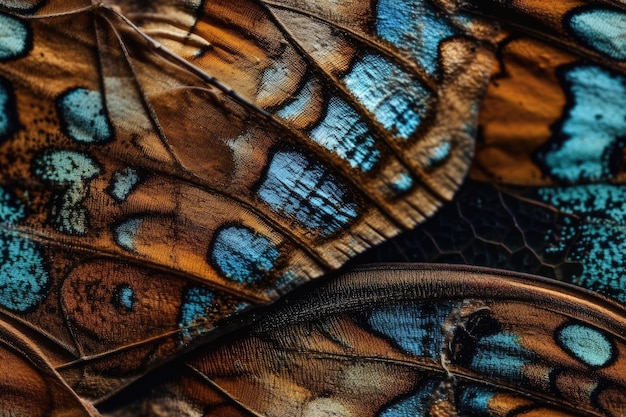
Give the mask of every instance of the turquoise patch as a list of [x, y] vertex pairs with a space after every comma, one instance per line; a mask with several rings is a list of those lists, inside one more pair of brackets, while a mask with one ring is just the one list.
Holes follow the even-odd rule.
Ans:
[[476, 385], [458, 386], [457, 405], [459, 413], [464, 416], [485, 417], [489, 417], [493, 414], [489, 414], [489, 403], [496, 394], [493, 390]]
[[427, 417], [431, 416], [430, 410], [433, 404], [433, 397], [441, 382], [439, 379], [429, 379], [425, 384], [420, 387], [417, 393], [392, 404], [383, 410], [379, 415], [379, 417]]
[[391, 184], [392, 190], [396, 193], [400, 193], [405, 192], [409, 190], [413, 187], [413, 179], [409, 173], [403, 172], [395, 177]]
[[194, 338], [210, 331], [212, 327], [207, 327], [208, 317], [208, 313], [211, 309], [215, 300], [215, 295], [212, 291], [205, 287], [194, 286], [187, 289], [184, 293], [182, 303], [180, 315], [179, 327], [181, 331], [182, 342], [187, 343]]
[[541, 150], [538, 155], [548, 173], [555, 178], [569, 182], [607, 180], [614, 175], [621, 157], [621, 151], [626, 130], [626, 78], [610, 73], [601, 67], [593, 66], [577, 66], [565, 72], [566, 89], [572, 101], [561, 126], [561, 130], [545, 150]]
[[569, 25], [575, 36], [585, 44], [615, 60], [626, 60], [626, 13], [617, 10], [601, 8], [592, 8], [594, 9], [581, 10], [574, 13], [570, 18]]
[[114, 305], [126, 311], [132, 311], [137, 300], [136, 294], [131, 286], [127, 284], [121, 284], [116, 287], [114, 291], [113, 298]]
[[428, 160], [426, 164], [426, 168], [432, 168], [436, 167], [447, 160], [451, 154], [452, 150], [452, 146], [449, 141], [441, 138], [441, 142], [430, 150], [430, 154]]
[[355, 110], [342, 100], [333, 96], [329, 101], [327, 112], [323, 120], [311, 131], [310, 136], [314, 141], [348, 162], [351, 167], [359, 169], [364, 172], [370, 171], [379, 159], [380, 153], [376, 148], [375, 141], [370, 132], [368, 127]]
[[70, 137], [78, 142], [85, 143], [103, 143], [112, 140], [112, 127], [107, 115], [101, 93], [97, 91], [93, 91], [82, 88], [77, 88], [64, 93], [58, 100], [59, 116], [67, 133]]
[[366, 55], [356, 62], [351, 70], [344, 78], [345, 84], [355, 97], [367, 110], [373, 114], [378, 122], [396, 138], [407, 139], [413, 134], [426, 114], [428, 101], [428, 93], [422, 86], [396, 65], [379, 56], [371, 55]]
[[298, 152], [277, 152], [272, 159], [264, 181], [258, 190], [259, 195], [274, 211], [292, 216], [304, 226], [310, 229], [320, 229], [322, 234], [327, 235], [331, 234], [342, 228], [357, 215], [357, 205], [349, 201], [344, 190], [345, 186], [338, 181], [335, 177], [300, 153]]
[[133, 190], [139, 182], [140, 179], [137, 170], [128, 167], [117, 171], [113, 175], [109, 186], [107, 189], [108, 193], [118, 202], [122, 202], [126, 200], [128, 196]]
[[469, 366], [474, 370], [489, 377], [494, 377], [503, 378], [509, 381], [518, 381], [522, 378], [524, 365], [535, 363], [536, 357], [534, 353], [522, 347], [518, 336], [511, 333], [500, 332], [490, 335], [483, 336], [477, 343], [476, 350]]
[[368, 322], [373, 329], [389, 338], [396, 344], [405, 351], [419, 357], [425, 357], [439, 360], [442, 348], [443, 337], [442, 332], [443, 323], [455, 307], [453, 303], [442, 303], [438, 304], [424, 303], [425, 304], [397, 305], [374, 310], [368, 318]]
[[287, 120], [294, 120], [296, 119], [305, 112], [310, 103], [313, 98], [313, 94], [315, 87], [313, 80], [309, 80], [301, 90], [297, 94], [290, 103], [277, 110], [276, 115]]
[[240, 284], [252, 284], [263, 279], [274, 268], [274, 264], [280, 255], [279, 251], [269, 239], [249, 228], [237, 226], [230, 226], [217, 232], [212, 245], [211, 256], [214, 263], [224, 276]]
[[6, 138], [13, 133], [19, 128], [19, 123], [14, 93], [9, 82], [2, 78], [0, 78], [0, 139]]
[[27, 27], [22, 21], [8, 15], [0, 13], [0, 61], [7, 61], [24, 56], [32, 47], [32, 36], [29, 29]]
[[33, 169], [36, 176], [42, 180], [53, 185], [52, 207], [49, 222], [60, 232], [70, 234], [86, 234], [88, 227], [88, 210], [81, 204], [87, 195], [90, 180], [97, 176], [100, 172], [100, 168], [92, 158], [82, 153], [71, 151], [49, 151], [38, 156], [33, 163]]
[[433, 9], [424, 0], [380, 0], [376, 8], [376, 29], [378, 36], [411, 54], [414, 58], [424, 69], [429, 75], [437, 75], [438, 67], [439, 46], [443, 40], [453, 35], [454, 31], [445, 19], [445, 15]]
[[135, 252], [136, 250], [135, 241], [138, 230], [142, 223], [142, 219], [138, 218], [132, 218], [121, 223], [114, 227], [114, 237], [117, 244], [121, 247], [131, 252]]
[[[45, 297], [48, 293], [50, 279], [48, 273], [44, 267], [44, 258], [38, 245], [28, 239], [0, 228], [0, 304], [5, 308], [14, 312], [23, 313], [35, 308]], [[23, 204], [0, 186], [0, 220], [3, 225], [13, 225], [25, 218], [25, 208]]]
[[572, 323], [564, 326], [559, 329], [556, 336], [560, 346], [571, 355], [580, 361], [590, 366], [597, 367], [604, 367], [608, 365], [613, 361], [615, 353], [615, 348], [609, 339], [600, 331], [594, 328], [581, 324], [576, 324]]
[[[584, 220], [577, 226], [566, 227], [556, 231], [546, 231], [546, 240], [552, 239], [551, 233], [559, 233], [558, 241], [569, 242], [571, 246], [568, 260], [582, 264], [581, 275], [569, 277], [570, 282], [612, 298], [626, 305], [626, 268], [624, 264], [624, 253], [626, 253], [626, 186], [602, 184], [592, 184], [590, 185], [553, 188], [542, 188], [537, 191], [540, 200], [553, 206], [562, 212], [574, 214]], [[577, 236], [577, 240], [572, 242], [572, 236]]]

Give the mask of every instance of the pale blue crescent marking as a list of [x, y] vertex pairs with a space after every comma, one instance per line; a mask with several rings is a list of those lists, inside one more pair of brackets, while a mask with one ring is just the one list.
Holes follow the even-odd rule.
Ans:
[[414, 183], [411, 175], [405, 172], [399, 174], [392, 180], [391, 187], [394, 192], [399, 193], [405, 192], [411, 189]]
[[363, 106], [375, 116], [376, 120], [396, 138], [407, 139], [413, 134], [426, 114], [428, 99], [428, 92], [416, 81], [396, 65], [386, 59], [376, 55], [366, 55], [358, 61], [344, 78], [346, 86]]
[[67, 92], [58, 99], [59, 115], [69, 136], [78, 142], [85, 143], [103, 143], [111, 140], [113, 136], [112, 127], [107, 115], [101, 93], [83, 88], [77, 88]]
[[6, 138], [17, 130], [19, 126], [17, 111], [14, 94], [8, 81], [7, 81], [0, 77], [0, 138]]
[[601, 67], [593, 66], [580, 66], [570, 69], [565, 75], [568, 93], [573, 97], [573, 105], [568, 111], [560, 132], [565, 136], [561, 143], [550, 144], [547, 151], [540, 152], [540, 156], [545, 160], [546, 168], [553, 177], [570, 182], [609, 179], [613, 175], [610, 163], [616, 152], [620, 155], [626, 130], [626, 78], [610, 73]]
[[[558, 231], [546, 230], [546, 239], [552, 240], [548, 233], [559, 233], [559, 239], [564, 245], [571, 246], [567, 260], [577, 262], [582, 265], [581, 275], [571, 277], [571, 282], [610, 297], [626, 305], [626, 268], [623, 261], [626, 250], [626, 185], [592, 184], [589, 185], [553, 188], [540, 188], [537, 192], [540, 199], [544, 202], [554, 206], [560, 211], [582, 217], [585, 221], [577, 226], [567, 226]], [[572, 240], [578, 235], [577, 241]], [[552, 248], [556, 251], [560, 248]]]
[[304, 226], [310, 229], [321, 229], [322, 234], [327, 235], [331, 234], [342, 228], [357, 216], [357, 205], [349, 200], [346, 194], [344, 185], [339, 183], [338, 179], [300, 153], [284, 151], [274, 154], [265, 179], [259, 189], [258, 193], [261, 199], [277, 212], [292, 216]]
[[390, 338], [405, 351], [420, 357], [426, 357], [436, 359], [440, 358], [442, 338], [441, 326], [455, 307], [454, 303], [425, 304], [397, 305], [374, 310], [369, 316], [368, 321], [372, 329]]
[[459, 386], [457, 389], [460, 393], [458, 396], [459, 400], [457, 403], [457, 407], [461, 415], [474, 415], [481, 416], [489, 411], [489, 403], [495, 395], [494, 391], [487, 388], [474, 385]]
[[[10, 311], [22, 313], [34, 308], [48, 295], [50, 279], [44, 264], [44, 259], [38, 246], [33, 242], [26, 238], [11, 232], [2, 227], [0, 231], [0, 304]], [[3, 226], [15, 224], [26, 217], [24, 204], [0, 187], [0, 221]]]
[[575, 35], [587, 45], [604, 54], [616, 60], [626, 60], [626, 13], [616, 10], [601, 8], [592, 8], [594, 9], [581, 10], [572, 14], [569, 23], [571, 28]]
[[313, 80], [309, 79], [305, 86], [301, 89], [290, 103], [277, 110], [276, 115], [286, 120], [295, 120], [302, 114], [305, 112], [310, 103], [313, 98], [313, 94], [315, 87]]
[[21, 21], [11, 16], [0, 13], [0, 61], [5, 61], [15, 59], [24, 55], [31, 47], [32, 40], [30, 31], [26, 25]]
[[510, 381], [516, 381], [521, 379], [524, 365], [535, 363], [536, 358], [535, 354], [521, 346], [519, 336], [512, 333], [499, 332], [495, 334], [484, 336], [478, 341], [476, 350], [469, 366], [476, 371], [487, 376], [504, 378]]
[[195, 286], [187, 289], [184, 293], [181, 308], [179, 326], [181, 332], [182, 344], [187, 343], [197, 336], [207, 333], [211, 328], [206, 326], [208, 319], [208, 313], [213, 305], [216, 297], [214, 293], [206, 287]]
[[121, 247], [131, 252], [136, 252], [136, 238], [138, 230], [141, 225], [143, 220], [139, 218], [131, 218], [121, 223], [114, 227], [114, 234], [115, 242]]
[[44, 181], [55, 184], [53, 199], [54, 207], [50, 221], [60, 232], [71, 234], [86, 234], [88, 227], [88, 213], [82, 202], [87, 195], [90, 180], [97, 176], [101, 171], [95, 160], [84, 154], [73, 151], [49, 151], [37, 156], [33, 163], [35, 175]]
[[213, 241], [211, 253], [211, 259], [225, 277], [240, 284], [252, 284], [263, 279], [274, 268], [274, 264], [280, 255], [280, 250], [266, 237], [250, 228], [239, 226], [231, 226], [218, 231]]
[[559, 329], [557, 333], [557, 339], [559, 343], [567, 352], [580, 361], [590, 366], [597, 367], [604, 367], [611, 363], [615, 354], [615, 348], [609, 339], [603, 333], [596, 329], [582, 324], [571, 323]]
[[431, 75], [438, 75], [438, 61], [439, 47], [442, 41], [454, 34], [454, 30], [439, 13], [435, 11], [423, 0], [380, 0], [376, 8], [376, 27], [377, 33], [381, 38], [410, 53], [423, 68]]
[[442, 139], [441, 138], [441, 142], [431, 149], [430, 152], [429, 158], [426, 164], [426, 168], [433, 168], [439, 165], [448, 159], [452, 152], [452, 146], [448, 140]]
[[433, 404], [433, 395], [437, 389], [441, 382], [439, 379], [431, 378], [424, 384], [419, 387], [417, 393], [392, 404], [383, 410], [378, 417], [429, 417], [431, 408]]
[[134, 289], [130, 285], [126, 284], [121, 284], [116, 287], [113, 295], [113, 299], [116, 305], [128, 311], [132, 311], [137, 300], [137, 298]]
[[326, 115], [322, 121], [311, 131], [310, 136], [314, 141], [348, 162], [351, 167], [360, 169], [363, 173], [373, 168], [379, 158], [380, 153], [367, 125], [353, 108], [344, 101], [336, 97], [332, 97], [329, 101]]
[[107, 190], [112, 197], [118, 202], [122, 202], [126, 200], [129, 195], [138, 183], [140, 179], [137, 171], [132, 168], [128, 167], [117, 171], [113, 175], [109, 187]]

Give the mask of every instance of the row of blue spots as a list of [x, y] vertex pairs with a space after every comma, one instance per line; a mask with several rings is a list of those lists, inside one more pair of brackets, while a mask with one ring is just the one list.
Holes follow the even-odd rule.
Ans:
[[112, 300], [114, 305], [120, 310], [126, 312], [130, 312], [134, 310], [135, 304], [138, 300], [134, 290], [129, 284], [121, 284], [116, 286], [113, 292]]
[[33, 170], [36, 176], [45, 182], [52, 183], [55, 192], [52, 198], [51, 223], [55, 228], [61, 232], [69, 234], [86, 234], [88, 227], [88, 213], [86, 208], [82, 206], [82, 201], [86, 198], [89, 187], [89, 182], [100, 173], [101, 169], [93, 159], [85, 154], [73, 151], [48, 151], [37, 156], [33, 163]]
[[[24, 237], [14, 234], [3, 227], [0, 230], [0, 305], [9, 310], [16, 312], [23, 313], [33, 309], [44, 299], [49, 290], [50, 279], [44, 264], [44, 258], [38, 245]], [[21, 202], [5, 190], [0, 187], [0, 220], [3, 226], [12, 225], [25, 218], [25, 207]]]
[[396, 305], [374, 310], [369, 316], [368, 321], [373, 330], [389, 338], [404, 351], [419, 357], [438, 359], [441, 353], [443, 336], [442, 327], [444, 322], [456, 306], [452, 303], [441, 303], [437, 304], [427, 303], [422, 304]]
[[381, 38], [410, 53], [414, 58], [424, 69], [430, 75], [438, 75], [438, 64], [439, 46], [443, 40], [453, 35], [454, 31], [445, 18], [445, 14], [436, 11], [423, 0], [380, 0], [376, 8], [376, 32]]
[[603, 180], [610, 179], [617, 168], [616, 163], [621, 160], [621, 152], [626, 134], [626, 78], [609, 72], [599, 66], [578, 66], [570, 69], [565, 73], [565, 88], [570, 99], [569, 108], [561, 125], [560, 132], [556, 132], [555, 139], [543, 150], [538, 153], [539, 159], [548, 173], [555, 178], [570, 182]]
[[569, 21], [570, 29], [583, 43], [615, 60], [626, 60], [626, 13], [617, 10], [605, 8], [595, 8], [578, 10], [572, 14]]
[[9, 82], [2, 78], [0, 78], [0, 140], [1, 140], [9, 136], [18, 129], [19, 125], [15, 96]]
[[8, 15], [0, 13], [0, 62], [16, 59], [25, 55], [32, 47], [32, 35], [30, 29], [20, 20]]
[[264, 181], [258, 191], [260, 198], [264, 201], [275, 211], [295, 217], [299, 223], [310, 229], [320, 229], [322, 234], [329, 235], [340, 229], [357, 216], [357, 205], [349, 201], [344, 190], [345, 188], [335, 177], [300, 153], [283, 151], [274, 154]]
[[138, 230], [142, 223], [142, 219], [138, 218], [132, 218], [117, 224], [114, 228], [114, 237], [116, 244], [125, 249], [131, 252], [136, 252], [136, 247], [135, 243]]
[[313, 93], [315, 89], [315, 85], [312, 79], [309, 79], [302, 89], [297, 93], [291, 102], [276, 111], [276, 115], [287, 120], [295, 120], [306, 111], [309, 104], [313, 98]]
[[428, 92], [405, 72], [388, 60], [376, 55], [365, 55], [355, 63], [351, 70], [344, 78], [345, 84], [359, 102], [370, 112], [375, 116], [376, 120], [396, 138], [407, 139], [414, 133], [426, 113], [428, 101]]
[[211, 328], [206, 326], [209, 312], [213, 306], [216, 296], [212, 291], [205, 287], [198, 286], [194, 286], [186, 289], [184, 293], [180, 313], [179, 328], [181, 332], [181, 343], [187, 343], [195, 337], [199, 336], [208, 332]]
[[107, 142], [113, 139], [113, 135], [112, 126], [106, 113], [103, 98], [99, 91], [94, 91], [83, 88], [76, 88], [68, 91], [62, 95], [57, 100], [57, 105], [61, 122], [66, 133], [73, 139], [82, 143], [95, 143], [97, 144]]
[[[626, 186], [602, 184], [552, 188], [542, 188], [537, 191], [538, 196], [542, 201], [555, 207], [562, 212], [574, 214], [584, 220], [577, 226], [565, 227], [559, 231], [559, 240], [571, 242], [573, 236], [579, 236], [572, 246], [567, 260], [582, 263], [582, 275], [570, 277], [571, 282], [610, 297], [626, 305], [626, 267], [624, 263], [624, 253], [626, 253]], [[547, 234], [556, 231], [547, 231], [546, 238], [551, 239]]]
[[573, 323], [568, 323], [557, 330], [556, 335], [557, 343], [567, 352], [573, 357], [591, 367], [605, 367], [611, 364], [616, 356], [616, 348], [606, 335], [598, 329], [583, 324]]
[[134, 168], [127, 167], [116, 171], [112, 176], [110, 184], [107, 191], [111, 197], [119, 203], [124, 202], [137, 185], [140, 179], [138, 172]]
[[274, 267], [274, 263], [281, 254], [274, 244], [268, 238], [253, 230], [242, 226], [229, 226], [216, 232], [211, 246], [210, 255], [213, 263], [224, 276], [240, 284], [252, 284], [265, 278]]
[[392, 404], [384, 409], [379, 415], [381, 417], [427, 417], [431, 416], [430, 410], [433, 403], [433, 398], [442, 381], [437, 378], [432, 378], [427, 380], [425, 384], [421, 385], [416, 393], [399, 401]]
[[348, 162], [351, 167], [359, 169], [364, 172], [369, 171], [378, 161], [380, 154], [368, 127], [356, 111], [344, 101], [336, 97], [332, 97], [329, 101], [326, 114], [323, 120], [311, 131], [310, 136], [314, 141]]

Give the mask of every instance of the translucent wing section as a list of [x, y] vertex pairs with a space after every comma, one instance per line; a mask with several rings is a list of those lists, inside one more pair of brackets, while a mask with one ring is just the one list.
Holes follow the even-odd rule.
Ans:
[[[202, 412], [208, 416], [272, 416], [276, 415], [399, 416], [419, 415], [546, 416], [621, 415], [626, 406], [623, 395], [626, 345], [624, 338], [626, 310], [588, 292], [537, 277], [484, 269], [388, 265], [349, 273], [316, 290], [282, 303], [244, 336], [232, 338], [220, 346], [204, 350], [186, 361], [187, 371], [152, 387], [150, 405], [180, 412]], [[141, 412], [143, 399], [135, 398], [120, 408], [109, 408], [110, 415], [123, 416]]]

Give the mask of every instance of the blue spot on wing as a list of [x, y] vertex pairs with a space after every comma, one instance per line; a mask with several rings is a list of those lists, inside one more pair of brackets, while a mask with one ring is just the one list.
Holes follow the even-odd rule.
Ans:
[[442, 327], [444, 320], [449, 316], [455, 305], [451, 303], [431, 304], [400, 305], [374, 310], [369, 317], [368, 322], [372, 329], [388, 337], [405, 351], [417, 356], [438, 359], [442, 348]]
[[519, 337], [513, 333], [501, 332], [494, 334], [484, 336], [478, 341], [474, 355], [471, 361], [470, 367], [476, 371], [485, 375], [502, 377], [510, 381], [517, 381], [521, 379], [523, 374], [523, 366], [527, 364], [532, 364], [536, 359], [535, 354], [521, 346]]
[[138, 218], [132, 218], [121, 223], [114, 227], [114, 235], [116, 243], [121, 247], [131, 252], [136, 252], [135, 238], [136, 239], [137, 232], [142, 223], [142, 219]]
[[[34, 308], [47, 294], [49, 290], [49, 276], [44, 264], [44, 260], [39, 247], [34, 242], [0, 228], [0, 304], [11, 311], [23, 313]], [[25, 218], [25, 209], [22, 203], [0, 187], [0, 220], [4, 225], [13, 224]]]
[[609, 339], [600, 331], [594, 328], [582, 324], [570, 323], [558, 329], [556, 338], [560, 346], [575, 358], [590, 366], [597, 367], [605, 367], [613, 361], [615, 354], [615, 348]]
[[19, 124], [15, 98], [12, 88], [9, 82], [2, 78], [0, 78], [0, 140], [9, 136], [17, 130], [19, 126]]
[[59, 116], [68, 135], [73, 139], [82, 143], [103, 143], [109, 141], [113, 138], [112, 127], [107, 115], [101, 93], [97, 91], [93, 91], [82, 88], [77, 88], [69, 91], [59, 97], [58, 102]]
[[454, 34], [452, 27], [423, 0], [379, 0], [376, 10], [376, 29], [379, 36], [389, 42], [413, 55], [419, 64], [431, 75], [436, 75], [438, 70], [438, 61], [439, 46], [442, 41]]
[[6, 61], [18, 58], [24, 56], [32, 47], [32, 36], [29, 28], [21, 21], [11, 16], [0, 13], [0, 61]]
[[224, 276], [240, 284], [251, 284], [264, 278], [272, 270], [280, 252], [268, 238], [248, 228], [237, 226], [231, 226], [219, 230], [214, 238], [210, 255], [214, 263]]
[[479, 417], [488, 417], [492, 414], [489, 413], [489, 403], [495, 395], [494, 391], [487, 388], [474, 385], [469, 385], [465, 386], [458, 387], [458, 396], [457, 405], [459, 412], [463, 415]]
[[568, 112], [555, 139], [538, 153], [539, 162], [544, 164], [544, 169], [553, 177], [570, 182], [608, 179], [615, 173], [626, 133], [626, 78], [612, 74], [598, 66], [577, 66], [565, 72], [566, 89], [572, 99]]
[[83, 234], [87, 232], [88, 226], [88, 213], [82, 202], [87, 194], [89, 181], [100, 173], [100, 169], [93, 159], [82, 153], [71, 151], [51, 151], [42, 153], [33, 161], [33, 169], [36, 176], [46, 182], [53, 184], [54, 190], [50, 220], [51, 224], [61, 232], [71, 234]]
[[344, 101], [336, 97], [332, 97], [329, 102], [325, 117], [311, 132], [311, 138], [317, 143], [338, 155], [349, 163], [351, 167], [358, 168], [364, 172], [370, 170], [378, 161], [380, 153], [375, 146], [375, 140], [371, 135], [368, 127], [358, 114]]
[[207, 288], [194, 286], [187, 289], [184, 293], [181, 308], [179, 326], [183, 343], [190, 341], [194, 337], [201, 335], [210, 331], [210, 328], [206, 327], [208, 312], [211, 308], [215, 300], [215, 294]]
[[113, 301], [114, 305], [121, 309], [125, 311], [132, 311], [137, 300], [135, 293], [133, 289], [130, 285], [126, 284], [119, 284], [115, 289], [113, 295]]
[[412, 135], [425, 115], [428, 101], [428, 92], [405, 72], [389, 61], [379, 56], [367, 55], [355, 63], [351, 71], [344, 78], [347, 87], [368, 111], [372, 113], [381, 125], [396, 137], [406, 139]]
[[315, 164], [298, 152], [277, 152], [272, 159], [264, 181], [258, 191], [259, 196], [275, 211], [293, 216], [302, 225], [311, 229], [321, 229], [323, 235], [328, 235], [334, 233], [356, 217], [356, 204], [349, 201], [343, 188], [336, 178], [319, 166]]
[[287, 120], [294, 120], [304, 113], [306, 109], [313, 97], [313, 92], [315, 87], [313, 81], [309, 80], [301, 90], [300, 90], [292, 101], [277, 111], [275, 115]]
[[122, 202], [126, 200], [128, 196], [133, 190], [140, 180], [138, 173], [135, 169], [129, 168], [127, 168], [117, 171], [113, 174], [111, 182], [107, 190], [109, 194], [118, 202]]
[[594, 9], [580, 10], [572, 14], [569, 23], [572, 32], [584, 43], [596, 50], [616, 60], [626, 60], [626, 13], [616, 10], [601, 8], [592, 8]]

